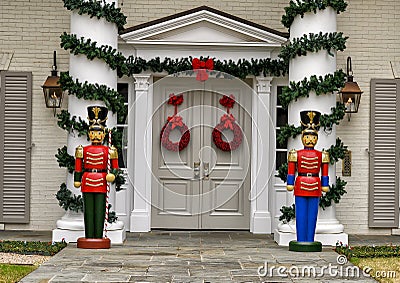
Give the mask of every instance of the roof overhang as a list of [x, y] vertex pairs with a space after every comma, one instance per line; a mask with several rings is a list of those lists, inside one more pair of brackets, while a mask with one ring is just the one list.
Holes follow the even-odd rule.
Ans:
[[223, 12], [217, 10], [206, 6], [202, 6], [197, 8], [153, 21], [126, 29], [120, 33], [120, 37], [125, 43], [132, 44], [136, 46], [160, 46], [164, 45], [173, 46], [204, 46], [249, 47], [267, 47], [274, 48], [279, 47], [287, 41], [288, 34], [277, 31]]

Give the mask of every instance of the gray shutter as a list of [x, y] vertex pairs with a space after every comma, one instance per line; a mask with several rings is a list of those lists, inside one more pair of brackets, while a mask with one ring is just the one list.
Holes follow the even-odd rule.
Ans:
[[399, 227], [399, 149], [396, 143], [400, 142], [399, 136], [400, 110], [400, 99], [396, 99], [400, 92], [400, 80], [390, 79], [371, 79], [371, 97], [370, 150], [369, 215], [369, 227]]
[[30, 157], [31, 135], [31, 108], [32, 86], [32, 74], [27, 72], [5, 72], [1, 72], [0, 107], [0, 195], [0, 222], [5, 223], [29, 223], [30, 193], [30, 171], [31, 161]]

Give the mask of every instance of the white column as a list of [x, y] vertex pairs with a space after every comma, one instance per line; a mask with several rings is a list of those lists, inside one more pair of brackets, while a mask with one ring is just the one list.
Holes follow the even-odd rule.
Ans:
[[[74, 80], [77, 79], [82, 83], [87, 82], [93, 84], [105, 85], [112, 89], [117, 89], [117, 74], [116, 70], [112, 70], [105, 62], [99, 59], [88, 60], [85, 55], [76, 55], [70, 54], [70, 74]], [[117, 49], [118, 35], [117, 26], [103, 19], [91, 18], [87, 15], [80, 15], [76, 12], [72, 12], [71, 19], [71, 34], [76, 34], [78, 38], [82, 37], [96, 41], [98, 46], [107, 45]], [[83, 214], [70, 212], [68, 211], [64, 217], [57, 221], [57, 228], [53, 232], [53, 241], [59, 241], [63, 238], [68, 242], [76, 242], [77, 238], [84, 236], [84, 231]], [[104, 102], [100, 101], [91, 101], [79, 99], [73, 95], [69, 95], [68, 110], [72, 117], [75, 116], [87, 121], [87, 107], [91, 105], [100, 105], [104, 106]], [[73, 132], [68, 135], [67, 150], [70, 155], [74, 156], [76, 146], [81, 145], [85, 146], [90, 143], [85, 136], [79, 138], [76, 132]], [[117, 236], [114, 231], [107, 235], [113, 243], [122, 243], [125, 233], [122, 222], [119, 221], [107, 228], [113, 230], [120, 230]], [[74, 188], [73, 183], [73, 174], [68, 174], [66, 183], [68, 188], [76, 195], [81, 194], [80, 189]], [[117, 123], [116, 115], [109, 110], [107, 126], [110, 130], [115, 127]], [[111, 190], [110, 201], [115, 211], [115, 188]], [[117, 0], [108, 0], [107, 3], [114, 3], [117, 5]]]
[[[336, 54], [334, 51], [334, 56], [330, 56], [326, 50], [321, 50], [314, 53], [308, 52], [306, 56], [298, 56], [290, 60], [289, 65], [289, 81], [293, 81], [298, 82], [313, 75], [320, 76], [324, 76], [329, 73], [332, 74], [336, 71]], [[336, 12], [330, 7], [324, 10], [318, 10], [317, 13], [309, 12], [305, 14], [303, 18], [297, 15], [290, 28], [290, 39], [299, 38], [305, 34], [322, 32], [323, 33], [336, 32]], [[336, 94], [323, 94], [318, 96], [312, 91], [309, 97], [300, 98], [296, 101], [290, 103], [288, 110], [288, 123], [296, 126], [300, 126], [300, 112], [304, 110], [315, 110], [321, 112], [321, 114], [331, 114], [331, 108], [336, 106]], [[343, 233], [343, 225], [339, 224], [336, 218], [335, 209], [334, 205], [324, 210], [320, 209], [318, 217], [315, 239], [325, 245], [335, 245], [337, 240], [347, 243], [347, 234]], [[316, 148], [317, 150], [327, 149], [336, 142], [336, 127], [334, 126], [331, 132], [325, 132], [322, 127], [319, 132], [319, 139]], [[292, 235], [285, 235], [276, 241], [280, 244], [287, 245], [289, 241], [295, 239], [295, 224], [291, 225], [279, 225], [278, 230], [284, 234], [288, 234], [291, 232]], [[290, 138], [288, 142], [288, 149], [299, 149], [303, 148], [301, 140], [298, 136], [296, 139]], [[334, 184], [336, 180], [336, 169], [334, 164], [329, 169], [330, 184]], [[280, 238], [275, 235], [275, 239]]]
[[272, 177], [270, 149], [271, 141], [271, 119], [270, 115], [271, 99], [271, 85], [272, 77], [257, 77], [256, 82], [257, 96], [253, 97], [252, 114], [253, 119], [252, 130], [252, 145], [251, 197], [251, 225], [250, 229], [252, 233], [266, 234], [270, 234], [272, 225], [271, 216], [269, 209], [268, 188]]
[[152, 164], [152, 120], [151, 122], [153, 98], [149, 88], [151, 75], [134, 75], [135, 83], [135, 101], [134, 105], [135, 109], [134, 150], [134, 165], [133, 172], [130, 171], [133, 181], [133, 208], [130, 219], [130, 231], [135, 232], [148, 232], [151, 228], [150, 224], [151, 218], [151, 188], [152, 172], [151, 168]]

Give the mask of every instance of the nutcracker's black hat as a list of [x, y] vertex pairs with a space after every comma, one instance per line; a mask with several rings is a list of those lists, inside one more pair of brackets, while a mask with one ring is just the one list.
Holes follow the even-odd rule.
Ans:
[[321, 113], [317, 111], [309, 110], [305, 111], [301, 111], [300, 114], [301, 120], [302, 134], [311, 134], [318, 135], [318, 131], [320, 127], [320, 119]]
[[98, 130], [103, 131], [105, 130], [107, 118], [108, 110], [106, 107], [102, 106], [90, 106], [87, 108], [88, 114], [88, 119], [90, 123], [89, 130]]

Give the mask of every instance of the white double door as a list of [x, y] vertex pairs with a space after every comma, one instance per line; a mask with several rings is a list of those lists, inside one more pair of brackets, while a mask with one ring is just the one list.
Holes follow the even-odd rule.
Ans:
[[[152, 121], [153, 148], [152, 169], [153, 173], [152, 184], [152, 215], [151, 224], [152, 228], [185, 229], [249, 229], [250, 215], [250, 181], [251, 113], [252, 89], [241, 80], [209, 79], [202, 84], [191, 78], [165, 78], [154, 83], [154, 113]], [[243, 133], [243, 140], [238, 149], [230, 152], [223, 151], [215, 146], [212, 137], [213, 128], [219, 123], [222, 115], [226, 114], [226, 109], [218, 101], [225, 95], [235, 95], [236, 102], [231, 112], [234, 116]], [[166, 103], [171, 92], [177, 95], [183, 95], [184, 101], [178, 108], [178, 113], [190, 130], [190, 141], [187, 147], [179, 152], [169, 151], [161, 145], [160, 132], [168, 116], [172, 116], [175, 107]], [[174, 142], [178, 141], [181, 135], [177, 129], [170, 132], [170, 140]], [[233, 132], [226, 129], [223, 133], [223, 140], [228, 141], [233, 139]]]

